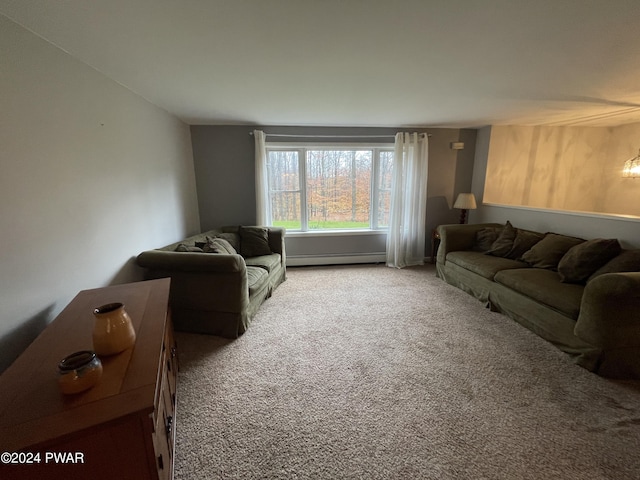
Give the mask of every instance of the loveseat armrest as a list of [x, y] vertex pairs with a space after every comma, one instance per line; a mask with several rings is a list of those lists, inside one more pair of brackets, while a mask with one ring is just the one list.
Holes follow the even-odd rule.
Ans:
[[281, 255], [283, 265], [286, 263], [285, 252], [285, 239], [286, 229], [281, 227], [268, 227], [268, 239], [270, 248], [273, 253], [277, 253]]
[[438, 226], [437, 231], [440, 237], [440, 243], [437, 254], [437, 262], [444, 265], [446, 256], [449, 252], [458, 251], [471, 250], [474, 245], [476, 233], [481, 230], [488, 227], [503, 227], [504, 225], [496, 223], [485, 223], [481, 224], [447, 224]]
[[159, 250], [151, 250], [140, 253], [136, 260], [139, 266], [153, 270], [191, 272], [244, 273], [246, 270], [246, 265], [242, 256], [238, 254], [223, 254], [192, 252], [178, 252]]
[[626, 272], [624, 273], [611, 273], [600, 275], [587, 283], [583, 295], [579, 316], [574, 331], [575, 335], [588, 343], [606, 350], [635, 347], [640, 347], [640, 272]]

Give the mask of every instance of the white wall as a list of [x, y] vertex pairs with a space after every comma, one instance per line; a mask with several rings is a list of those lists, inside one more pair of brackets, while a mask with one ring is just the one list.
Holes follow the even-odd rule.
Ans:
[[[514, 226], [544, 232], [548, 231], [572, 235], [584, 238], [618, 238], [625, 248], [640, 248], [640, 218], [626, 218], [604, 215], [562, 211], [532, 207], [504, 206], [481, 204], [478, 209], [470, 212], [470, 223], [498, 222], [503, 224], [509, 219]], [[472, 187], [477, 199], [483, 199], [486, 185], [500, 180], [487, 175], [487, 167], [493, 127], [486, 127], [478, 130]], [[512, 158], [514, 168], [527, 168], [527, 159]], [[640, 198], [640, 182], [637, 182], [638, 193], [636, 198]], [[619, 155], [615, 152], [621, 150], [612, 148], [612, 155]], [[632, 128], [630, 133], [636, 133], [636, 129]], [[636, 180], [625, 179], [632, 183]], [[619, 126], [621, 132], [626, 130]], [[621, 165], [627, 157], [623, 157]]]
[[[165, 245], [199, 230], [199, 221], [189, 127], [170, 115], [4, 17], [0, 16], [0, 220], [1, 241], [0, 278], [0, 372], [10, 363], [80, 290], [141, 279], [141, 271], [134, 263], [135, 256], [143, 250]], [[91, 321], [91, 312], [87, 312], [87, 321]]]

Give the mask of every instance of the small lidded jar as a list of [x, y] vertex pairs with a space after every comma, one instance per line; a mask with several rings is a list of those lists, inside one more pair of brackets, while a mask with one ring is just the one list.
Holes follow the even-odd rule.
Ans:
[[73, 353], [60, 361], [58, 365], [58, 383], [61, 391], [65, 394], [74, 394], [82, 392], [94, 386], [101, 378], [103, 369], [102, 364], [95, 352], [86, 350]]
[[136, 340], [136, 334], [130, 317], [124, 308], [124, 304], [117, 302], [103, 305], [94, 309], [95, 323], [93, 333], [93, 349], [99, 355], [104, 356], [115, 355], [133, 346]]

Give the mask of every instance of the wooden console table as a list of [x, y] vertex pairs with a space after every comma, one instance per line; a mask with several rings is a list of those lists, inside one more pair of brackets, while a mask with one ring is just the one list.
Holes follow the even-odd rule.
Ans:
[[[3, 456], [0, 465], [0, 479], [14, 479], [171, 479], [173, 475], [174, 426], [176, 395], [177, 356], [168, 306], [170, 278], [82, 291], [0, 377], [0, 452]], [[57, 380], [57, 363], [70, 353], [82, 350], [92, 350], [93, 308], [110, 302], [123, 302], [131, 318], [137, 335], [135, 346], [115, 356], [101, 357], [103, 374], [98, 384], [83, 393], [65, 396], [59, 391]]]

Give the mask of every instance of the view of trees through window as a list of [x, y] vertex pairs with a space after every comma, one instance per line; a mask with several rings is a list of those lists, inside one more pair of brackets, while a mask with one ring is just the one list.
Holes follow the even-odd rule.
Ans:
[[268, 149], [268, 163], [269, 189], [271, 204], [271, 223], [276, 226], [282, 226], [292, 230], [355, 229], [383, 228], [388, 226], [391, 178], [393, 163], [393, 150], [377, 148], [332, 149], [328, 148], [299, 148], [295, 149]]
[[300, 151], [269, 151], [267, 169], [271, 211], [271, 224], [289, 229], [300, 230], [301, 226], [302, 191], [300, 185]]

